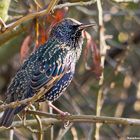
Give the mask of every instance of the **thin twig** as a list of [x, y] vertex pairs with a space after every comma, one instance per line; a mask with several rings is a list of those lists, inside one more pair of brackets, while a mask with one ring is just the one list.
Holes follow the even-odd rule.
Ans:
[[1, 20], [0, 19], [2, 27], [1, 28], [1, 32], [0, 33], [1, 33], [12, 30], [14, 28], [24, 22], [32, 19], [36, 17], [42, 16], [47, 14], [50, 13], [59, 0], [52, 0], [48, 6], [47, 9], [43, 10], [39, 12], [30, 13], [27, 15], [21, 18], [15, 22], [11, 23], [7, 25]]
[[[98, 13], [99, 29], [100, 48], [101, 60], [101, 65], [103, 69], [104, 67], [104, 57], [102, 53], [103, 53], [103, 49], [102, 40], [104, 27], [103, 26], [103, 19], [102, 10], [101, 1], [99, 0], [97, 2]], [[96, 115], [99, 116], [100, 116], [102, 105], [102, 100], [103, 102], [102, 98], [103, 92], [101, 87], [100, 88], [98, 92], [97, 100], [96, 109]], [[95, 139], [98, 140], [99, 140], [99, 132], [101, 125], [102, 124], [96, 123], [95, 132]], [[102, 86], [104, 77], [103, 72], [102, 73], [102, 74], [100, 78], [99, 85], [100, 83], [100, 86]]]
[[[37, 121], [39, 126], [38, 131], [38, 140], [43, 140], [43, 126], [42, 125], [40, 116], [36, 114], [33, 114], [33, 115]], [[32, 105], [31, 104], [31, 108], [35, 111], [36, 111], [35, 107]]]
[[127, 2], [125, 3], [132, 2], [136, 3], [136, 1], [134, 0], [113, 0], [115, 2], [120, 3], [124, 3]]
[[78, 140], [78, 135], [75, 127], [71, 127], [71, 131], [73, 138], [73, 140]]
[[69, 3], [69, 2], [55, 6], [54, 9], [60, 9], [64, 7], [71, 7], [75, 6], [73, 7], [78, 6], [86, 6], [94, 4], [97, 0], [92, 0], [90, 1], [84, 2], [82, 1], [73, 3]]
[[38, 136], [38, 140], [43, 140], [43, 130], [41, 120], [39, 116], [38, 115], [34, 115], [36, 120], [37, 120], [39, 128]]
[[12, 128], [9, 133], [9, 140], [14, 140], [14, 130]]
[[[50, 136], [50, 140], [53, 140], [54, 138], [54, 127], [52, 125], [50, 132], [51, 130], [50, 134], [51, 132]], [[53, 108], [49, 106], [49, 113], [52, 114], [53, 114]]]
[[62, 140], [65, 135], [71, 127], [73, 124], [74, 123], [71, 123], [67, 126], [69, 127], [62, 128], [60, 129], [57, 137], [56, 136], [56, 140]]
[[95, 3], [97, 1], [95, 0], [94, 0], [86, 2], [82, 2], [68, 3], [62, 4], [55, 6], [57, 4], [58, 0], [55, 0], [51, 1], [48, 7], [47, 8], [47, 9], [42, 10], [38, 12], [30, 13], [27, 15], [21, 18], [15, 22], [13, 22], [7, 25], [3, 22], [3, 20], [0, 21], [2, 22], [0, 22], [2, 26], [1, 29], [0, 34], [5, 32], [10, 31], [16, 27], [17, 26], [21, 24], [22, 23], [37, 17], [42, 16], [49, 14], [52, 10], [60, 9], [64, 7], [80, 6], [87, 6]]

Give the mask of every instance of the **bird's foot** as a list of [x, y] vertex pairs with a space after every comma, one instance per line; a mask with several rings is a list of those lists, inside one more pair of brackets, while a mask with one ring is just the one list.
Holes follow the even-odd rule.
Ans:
[[60, 115], [63, 117], [61, 118], [64, 118], [69, 115], [71, 114], [67, 112], [63, 112], [63, 110]]
[[60, 114], [61, 116], [62, 122], [63, 120], [64, 128], [65, 128], [69, 126], [70, 125], [70, 121], [65, 119], [66, 117], [70, 115], [70, 113], [61, 111], [64, 113]]

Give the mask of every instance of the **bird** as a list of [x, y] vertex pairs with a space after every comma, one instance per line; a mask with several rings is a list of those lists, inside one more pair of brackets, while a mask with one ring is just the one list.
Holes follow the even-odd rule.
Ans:
[[[83, 30], [87, 28], [95, 25], [94, 23], [84, 24], [72, 18], [64, 18], [53, 26], [51, 30], [47, 41], [33, 52], [30, 55], [24, 62], [11, 81], [7, 89], [6, 94], [6, 98], [5, 103], [8, 104], [16, 101], [20, 101], [32, 97], [37, 94], [39, 94], [40, 89], [45, 89], [44, 91], [45, 93], [36, 101], [40, 102], [48, 100], [46, 101], [52, 102], [58, 99], [70, 84], [74, 76], [76, 63], [79, 59], [81, 54], [83, 43], [83, 38], [82, 34]], [[14, 116], [23, 110], [28, 104], [23, 104], [14, 108], [10, 107], [5, 109], [4, 113], [0, 120], [0, 127], [10, 127], [14, 119]]]

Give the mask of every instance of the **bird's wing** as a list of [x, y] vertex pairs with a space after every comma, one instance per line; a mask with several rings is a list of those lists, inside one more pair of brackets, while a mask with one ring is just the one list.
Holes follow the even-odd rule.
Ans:
[[17, 100], [21, 100], [34, 96], [34, 94], [38, 93], [39, 90], [43, 87], [48, 88], [48, 90], [64, 75], [67, 70], [67, 66], [68, 66], [64, 61], [65, 58], [67, 54], [67, 52], [62, 52], [61, 47], [57, 47], [58, 43], [54, 41], [54, 42], [47, 43], [43, 46], [39, 47], [37, 51], [31, 54], [31, 55], [24, 63], [11, 82], [8, 88], [6, 96], [7, 96], [6, 101], [7, 103], [12, 102]]
[[[64, 60], [66, 56], [66, 52], [62, 52], [62, 51], [61, 47], [55, 46], [57, 43], [55, 44], [49, 44], [47, 45], [52, 45], [52, 49], [50, 51], [54, 50], [53, 51], [52, 53], [48, 51], [44, 52], [42, 56], [38, 65], [36, 65], [36, 69], [32, 76], [31, 81], [31, 85], [30, 83], [31, 88], [35, 91], [38, 91], [41, 87], [46, 86], [48, 89], [49, 90], [53, 85], [54, 84], [64, 75], [67, 70], [67, 64], [65, 64]], [[51, 48], [51, 46], [46, 46], [49, 47]]]
[[43, 86], [47, 84], [50, 85], [48, 84], [53, 83], [59, 79], [64, 75], [66, 69], [65, 68], [64, 64], [60, 64], [60, 65], [59, 67], [56, 63], [56, 65], [50, 66], [49, 65], [47, 70], [43, 70], [43, 71], [38, 69], [33, 75], [31, 79], [31, 83], [30, 84], [32, 85], [30, 85], [33, 90], [37, 90], [41, 88]]

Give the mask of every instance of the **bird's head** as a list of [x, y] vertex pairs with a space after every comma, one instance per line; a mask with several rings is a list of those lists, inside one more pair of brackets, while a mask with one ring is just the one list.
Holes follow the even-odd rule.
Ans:
[[[69, 18], [65, 18], [55, 25], [53, 27], [50, 33], [50, 38], [56, 38], [59, 42], [64, 43], [71, 47], [71, 48], [75, 48], [82, 44], [83, 41], [82, 40], [82, 32], [85, 28], [93, 26], [95, 26], [95, 23], [91, 24], [83, 24], [76, 20]], [[80, 42], [81, 44], [79, 44]]]

